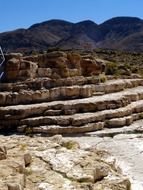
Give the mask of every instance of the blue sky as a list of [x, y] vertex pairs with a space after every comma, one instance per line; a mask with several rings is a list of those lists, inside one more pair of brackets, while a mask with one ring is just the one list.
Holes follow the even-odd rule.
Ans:
[[139, 17], [143, 19], [143, 0], [0, 0], [0, 8], [1, 6], [0, 15], [0, 32], [7, 31], [19, 28], [27, 28], [32, 24], [52, 19], [61, 19], [73, 22], [78, 22], [82, 20], [92, 20], [97, 23], [101, 23], [110, 18], [118, 16], [128, 16]]

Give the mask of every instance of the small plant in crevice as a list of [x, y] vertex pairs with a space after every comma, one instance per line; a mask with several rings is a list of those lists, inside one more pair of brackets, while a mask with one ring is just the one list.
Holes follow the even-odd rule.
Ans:
[[101, 83], [105, 83], [107, 81], [107, 77], [106, 77], [105, 73], [101, 73], [99, 76], [99, 82]]
[[62, 146], [68, 149], [76, 149], [80, 147], [79, 145], [80, 144], [74, 141], [70, 140], [68, 141], [64, 141], [62, 142]]
[[19, 145], [19, 147], [21, 151], [25, 151], [27, 149], [28, 145], [24, 143], [23, 143]]
[[31, 168], [25, 168], [24, 170], [24, 174], [27, 176], [32, 175], [33, 172]]
[[32, 127], [26, 126], [28, 127], [26, 127], [24, 132], [26, 136], [34, 137], [33, 136], [33, 131]]

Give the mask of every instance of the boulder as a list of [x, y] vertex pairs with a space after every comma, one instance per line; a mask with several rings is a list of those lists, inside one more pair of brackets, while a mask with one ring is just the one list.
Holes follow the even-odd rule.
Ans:
[[125, 178], [120, 178], [120, 180], [117, 176], [116, 178], [112, 180], [112, 179], [110, 180], [106, 180], [102, 182], [95, 183], [92, 188], [92, 190], [107, 190], [105, 189], [109, 190], [107, 189], [112, 190], [131, 190], [131, 184], [129, 180]]
[[103, 178], [108, 176], [109, 170], [106, 166], [100, 165], [98, 165], [94, 170], [94, 181], [96, 182], [102, 180], [103, 180]]
[[29, 166], [31, 164], [32, 160], [32, 156], [28, 153], [27, 153], [25, 154], [24, 155], [24, 159], [25, 167]]
[[81, 65], [82, 73], [84, 76], [99, 75], [101, 72], [102, 74], [103, 68], [102, 63], [97, 63], [96, 60], [92, 59], [82, 59], [81, 61]]
[[19, 78], [23, 79], [24, 77], [24, 79], [31, 78], [32, 78], [32, 79], [36, 77], [36, 74], [38, 67], [36, 63], [28, 61], [21, 61], [20, 67], [21, 65], [20, 70], [18, 74], [18, 78], [21, 79]]
[[8, 189], [9, 190], [24, 190], [24, 189], [26, 185], [26, 178], [25, 174], [22, 174], [16, 173], [14, 174], [16, 175], [12, 174], [8, 176], [6, 176], [6, 181]]
[[18, 184], [12, 183], [14, 184], [10, 184], [6, 185], [8, 186], [8, 190], [22, 190], [21, 186]]
[[28, 78], [35, 78], [37, 70], [38, 67], [36, 63], [29, 61], [25, 60], [24, 61], [22, 57], [15, 57], [14, 55], [14, 57], [8, 60], [7, 61], [5, 65], [5, 70], [4, 68], [5, 76], [6, 80], [11, 82], [16, 81], [20, 79], [24, 79], [24, 80]]
[[13, 59], [8, 60], [6, 64], [5, 65], [5, 70], [4, 68], [5, 76], [6, 80], [8, 81], [12, 81], [17, 79], [20, 68], [20, 59], [15, 58], [11, 58]]

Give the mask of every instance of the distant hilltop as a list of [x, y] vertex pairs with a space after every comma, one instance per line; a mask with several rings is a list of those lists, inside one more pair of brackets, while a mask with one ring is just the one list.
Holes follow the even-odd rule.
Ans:
[[0, 44], [6, 52], [28, 51], [37, 50], [35, 51], [47, 50], [48, 48], [55, 47], [63, 49], [95, 49], [93, 48], [115, 49], [140, 52], [143, 51], [143, 20], [139, 18], [133, 17], [117, 17], [110, 19], [99, 25], [92, 21], [88, 20], [76, 23], [73, 23], [62, 20], [51, 20], [33, 25], [27, 29], [19, 29], [12, 31], [8, 32], [0, 33]]

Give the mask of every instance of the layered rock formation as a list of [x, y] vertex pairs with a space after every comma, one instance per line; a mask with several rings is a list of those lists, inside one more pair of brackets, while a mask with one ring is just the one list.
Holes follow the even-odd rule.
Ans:
[[[61, 189], [68, 190], [72, 189], [79, 190], [85, 189], [92, 190], [110, 189], [115, 190], [130, 190], [130, 182], [121, 175], [113, 163], [107, 161], [107, 154], [94, 148], [81, 148], [77, 142], [63, 140], [61, 136], [56, 136], [48, 138], [37, 137], [42, 135], [46, 136], [54, 134], [76, 134], [80, 133], [90, 135], [103, 137], [126, 132], [129, 133], [136, 130], [143, 130], [129, 125], [135, 121], [143, 118], [143, 78], [135, 78], [114, 79], [113, 77], [105, 76], [104, 72], [106, 65], [106, 61], [87, 55], [82, 55], [71, 52], [52, 52], [31, 56], [24, 56], [20, 54], [12, 54], [6, 55], [5, 72], [5, 80], [0, 85], [0, 128], [1, 132], [11, 133], [12, 131], [25, 134], [30, 137], [16, 136], [2, 137], [2, 145], [0, 148], [0, 160], [1, 182], [0, 190], [21, 190], [19, 189], [44, 190], [49, 189], [56, 190]], [[37, 134], [36, 138], [30, 138], [32, 136]]]
[[56, 134], [60, 133], [64, 134], [79, 133], [94, 131], [108, 127], [121, 127], [125, 125], [130, 125], [133, 121], [141, 119], [143, 116], [143, 79], [119, 79], [106, 81], [101, 78], [105, 75], [100, 75], [105, 69], [105, 61], [86, 55], [82, 56], [76, 53], [70, 52], [52, 52], [33, 56], [24, 57], [20, 54], [14, 54], [6, 55], [5, 74], [5, 79], [8, 83], [1, 83], [0, 88], [0, 129], [5, 131], [12, 130], [31, 134], [35, 133]]
[[95, 58], [91, 57], [83, 56], [83, 57], [79, 54], [71, 52], [66, 53], [61, 51], [55, 51], [57, 52], [46, 53], [33, 56], [31, 56], [23, 57], [22, 54], [16, 53], [18, 54], [14, 53], [6, 55], [5, 74], [5, 78], [8, 82], [15, 81], [19, 81], [28, 79], [41, 78], [45, 77], [47, 78], [54, 79], [58, 79], [71, 77], [82, 76], [87, 76], [98, 75], [105, 70], [105, 65], [103, 61], [101, 59], [100, 61]]
[[[104, 190], [108, 189], [117, 190], [130, 190], [130, 183], [128, 179], [121, 174], [120, 170], [116, 167], [115, 160], [111, 158], [108, 153], [104, 151], [100, 151], [94, 148], [80, 148], [80, 145], [76, 141], [70, 140], [65, 140], [59, 135], [48, 138], [37, 137], [33, 138], [22, 136], [18, 136], [14, 135], [8, 137], [0, 136], [0, 143], [6, 147], [7, 151], [7, 159], [6, 157], [0, 160], [0, 190], [66, 190]], [[0, 151], [6, 148], [1, 147], [0, 146]]]

